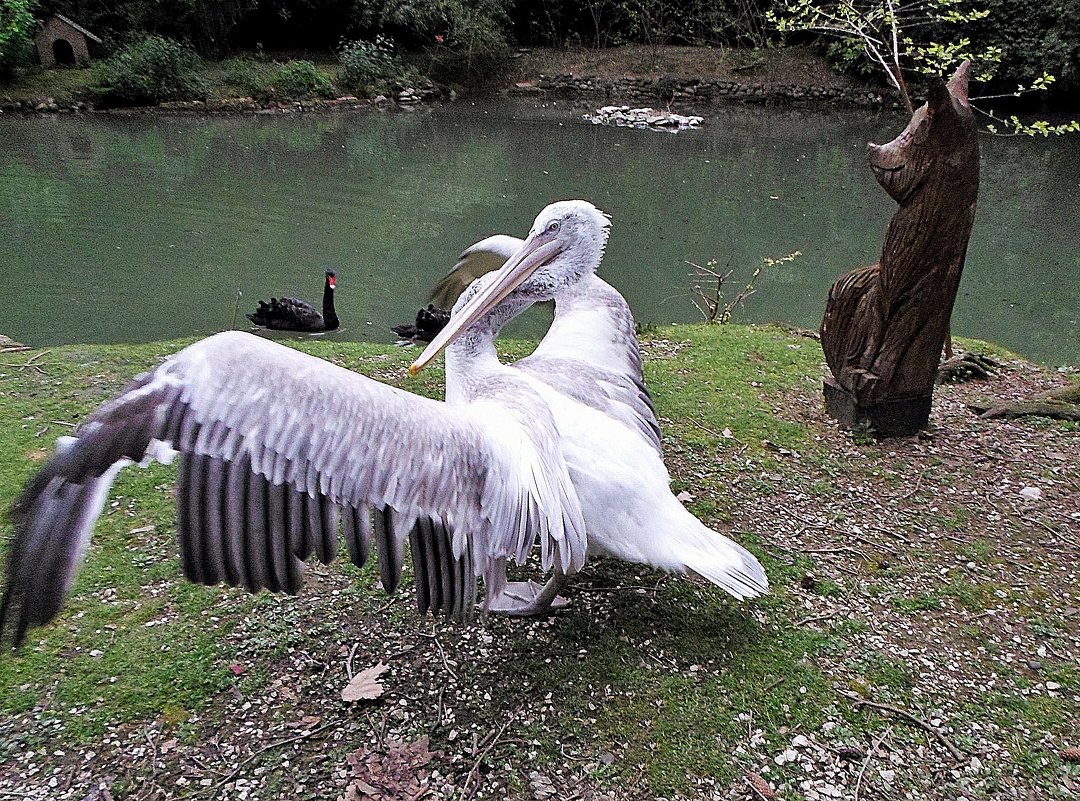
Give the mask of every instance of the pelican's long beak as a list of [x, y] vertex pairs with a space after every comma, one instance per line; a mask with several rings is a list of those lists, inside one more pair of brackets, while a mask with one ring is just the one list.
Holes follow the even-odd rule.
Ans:
[[493, 309], [540, 267], [548, 262], [563, 249], [546, 231], [529, 237], [519, 250], [506, 261], [487, 288], [471, 298], [430, 343], [421, 355], [409, 368], [409, 375], [415, 375], [431, 363], [441, 351], [470, 326]]

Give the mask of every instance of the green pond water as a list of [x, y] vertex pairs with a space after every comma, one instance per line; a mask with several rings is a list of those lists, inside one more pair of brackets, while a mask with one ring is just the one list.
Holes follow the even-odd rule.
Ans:
[[[711, 110], [702, 129], [675, 134], [591, 126], [573, 103], [500, 102], [483, 105], [460, 103], [406, 113], [355, 113], [207, 118], [150, 116], [0, 117], [0, 333], [33, 345], [160, 340], [246, 326], [243, 315], [259, 298], [287, 294], [318, 301], [325, 267], [339, 270], [338, 308], [344, 329], [327, 336], [390, 342], [389, 326], [411, 320], [429, 288], [468, 244], [496, 232], [525, 235], [536, 212], [553, 199], [587, 198], [613, 216], [612, 238], [600, 273], [625, 294], [639, 321], [651, 324], [701, 319], [691, 300], [690, 262], [735, 270], [725, 294], [732, 298], [762, 259], [802, 251], [793, 263], [767, 268], [737, 319], [817, 327], [828, 287], [839, 273], [876, 260], [893, 206], [865, 167], [865, 143], [890, 139], [907, 122], [899, 114], [726, 107]], [[955, 334], [994, 340], [1043, 363], [1080, 363], [1080, 139], [984, 138], [980, 204], [952, 324]], [[516, 334], [539, 335], [547, 322], [537, 313], [515, 325]]]

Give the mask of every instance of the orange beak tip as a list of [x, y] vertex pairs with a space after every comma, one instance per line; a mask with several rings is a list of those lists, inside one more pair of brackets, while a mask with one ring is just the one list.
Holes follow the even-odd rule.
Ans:
[[408, 374], [411, 376], [417, 376], [421, 369], [418, 365], [414, 364], [408, 368]]

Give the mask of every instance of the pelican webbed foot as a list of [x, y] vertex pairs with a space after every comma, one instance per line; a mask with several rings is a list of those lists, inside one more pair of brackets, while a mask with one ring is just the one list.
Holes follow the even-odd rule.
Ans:
[[517, 617], [543, 616], [563, 610], [570, 602], [557, 593], [568, 584], [567, 577], [557, 574], [542, 585], [532, 580], [521, 582], [509, 582], [501, 594], [487, 602], [487, 611], [491, 613]]

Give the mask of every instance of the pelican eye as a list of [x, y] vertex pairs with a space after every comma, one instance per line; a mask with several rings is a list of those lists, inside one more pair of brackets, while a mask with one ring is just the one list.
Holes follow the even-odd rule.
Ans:
[[548, 233], [556, 233], [560, 228], [560, 223], [557, 221], [553, 221], [548, 225], [546, 229]]

